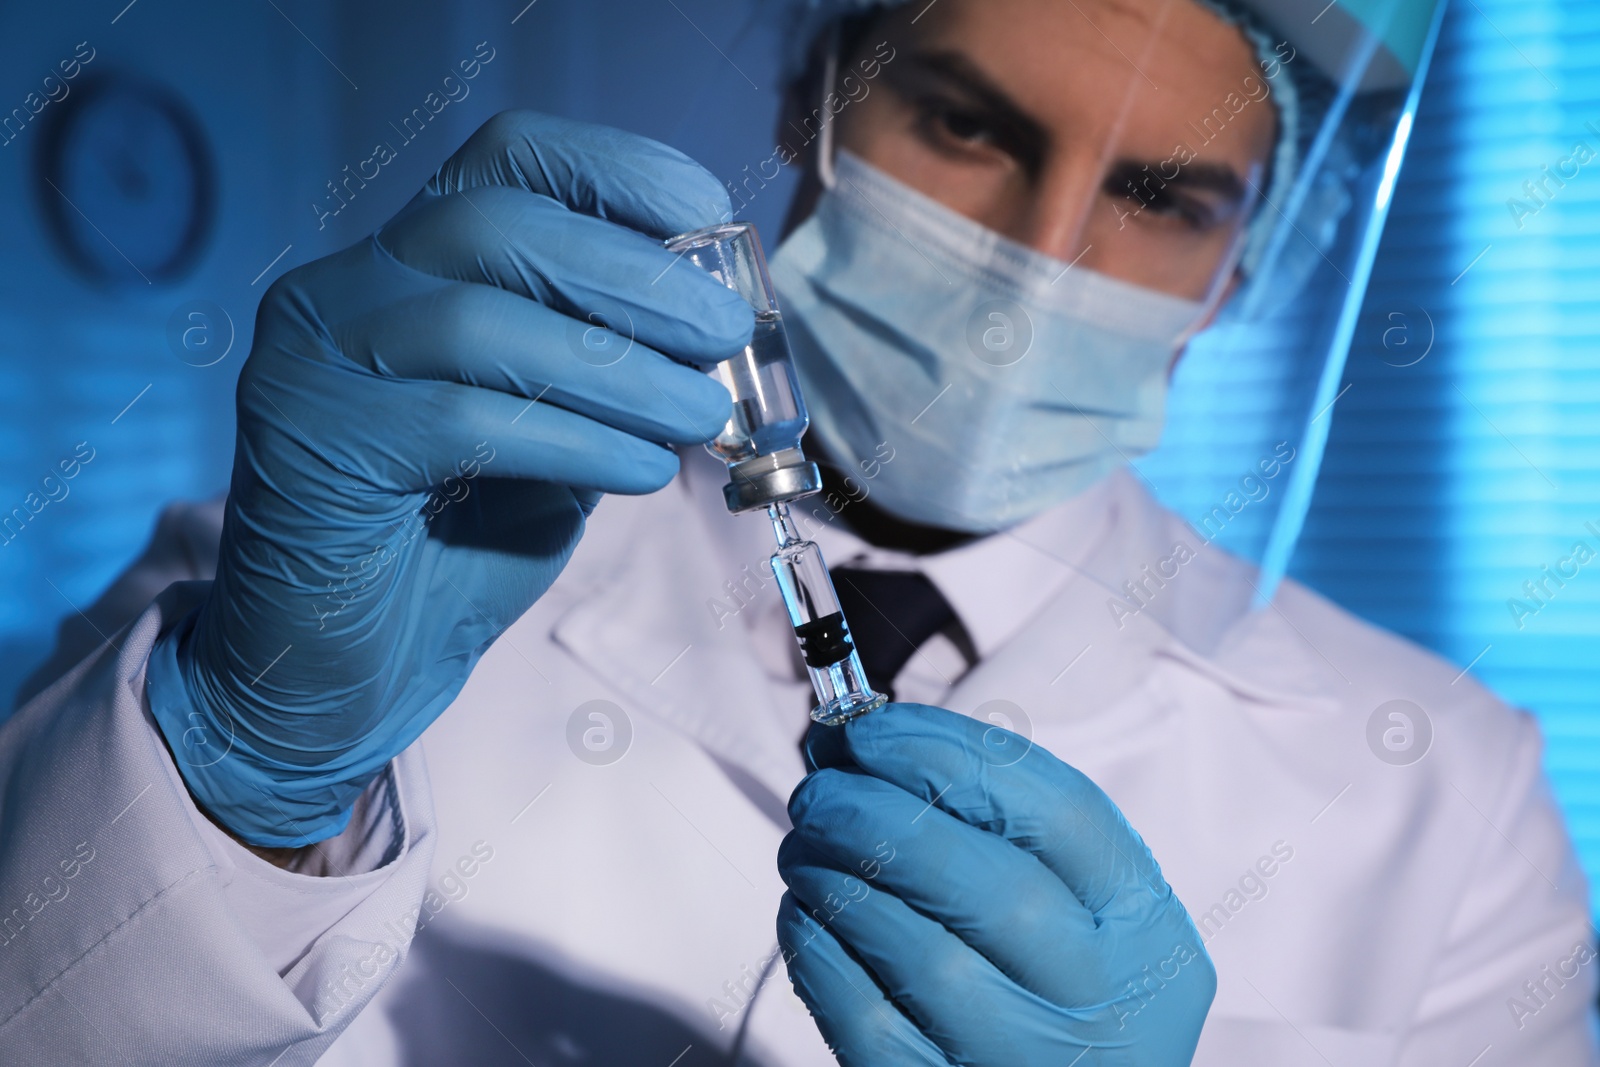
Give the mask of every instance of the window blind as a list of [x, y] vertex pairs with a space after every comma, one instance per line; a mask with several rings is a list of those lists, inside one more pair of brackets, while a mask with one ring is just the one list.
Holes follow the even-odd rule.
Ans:
[[1291, 573], [1341, 604], [1444, 655], [1540, 719], [1547, 743], [1546, 763], [1593, 888], [1600, 885], [1600, 268], [1600, 6], [1589, 0], [1456, 0], [1446, 18], [1345, 376], [1349, 389], [1337, 406], [1323, 472]]

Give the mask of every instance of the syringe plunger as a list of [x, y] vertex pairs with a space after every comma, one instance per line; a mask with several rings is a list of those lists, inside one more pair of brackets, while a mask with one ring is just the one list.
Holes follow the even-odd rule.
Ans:
[[801, 538], [785, 503], [768, 507], [780, 548], [771, 558], [771, 565], [819, 702], [811, 718], [827, 724], [838, 724], [882, 706], [888, 698], [871, 689], [819, 549], [813, 542]]

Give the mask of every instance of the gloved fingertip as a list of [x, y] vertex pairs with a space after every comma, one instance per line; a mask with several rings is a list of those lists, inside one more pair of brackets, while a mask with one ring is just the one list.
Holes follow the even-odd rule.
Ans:
[[676, 453], [667, 448], [657, 448], [657, 462], [651, 472], [654, 476], [648, 479], [644, 492], [655, 492], [665, 488], [675, 480], [681, 468], [681, 462]]
[[897, 702], [888, 704], [874, 712], [859, 716], [843, 725], [848, 747], [859, 759], [886, 748], [899, 749], [910, 743], [927, 742], [947, 742], [962, 746], [987, 727], [967, 716], [945, 709], [919, 703]]
[[696, 276], [691, 282], [692, 304], [683, 310], [681, 335], [670, 354], [703, 369], [732, 358], [750, 344], [755, 329], [755, 313], [742, 296], [707, 277], [703, 282]]
[[730, 356], [751, 343], [756, 323], [755, 312], [746, 300], [730, 289], [723, 289], [727, 295], [718, 306], [718, 317], [714, 323], [715, 328], [714, 335], [726, 345]]
[[662, 203], [664, 222], [678, 228], [666, 237], [731, 220], [733, 213], [728, 191], [719, 180], [701, 165], [688, 156], [664, 145], [661, 190], [666, 196]]
[[719, 183], [713, 188], [700, 191], [684, 205], [684, 217], [699, 220], [694, 228], [723, 224], [732, 220], [733, 214], [732, 206], [726, 191]]
[[[842, 726], [834, 726], [813, 722], [808, 729], [801, 746], [808, 771], [813, 772], [826, 767], [839, 767], [854, 764], [850, 752], [849, 723]], [[853, 721], [872, 716], [862, 716]]]
[[831, 838], [841, 819], [849, 821], [855, 819], [863, 809], [869, 809], [881, 800], [883, 791], [897, 789], [894, 785], [865, 772], [852, 763], [818, 769], [805, 777], [791, 795], [787, 809], [794, 831], [806, 840], [808, 849], [816, 840]]
[[792, 963], [799, 951], [813, 940], [822, 929], [820, 925], [807, 916], [792, 892], [786, 891], [780, 900], [776, 918], [776, 934], [786, 968], [792, 984], [796, 979], [796, 971]]
[[728, 191], [716, 177], [681, 151], [646, 137], [623, 130], [527, 110], [509, 110], [490, 117], [440, 169], [424, 189], [422, 199], [486, 185], [519, 186], [554, 199], [572, 210], [610, 220], [662, 239], [718, 222], [732, 214]]
[[789, 875], [798, 863], [803, 862], [809, 851], [795, 832], [791, 830], [781, 841], [776, 858], [776, 866], [781, 877], [788, 886]]
[[603, 489], [589, 488], [593, 493], [608, 492], [630, 496], [646, 495], [663, 489], [675, 479], [680, 469], [680, 462], [673, 450], [642, 440], [630, 438], [621, 450], [627, 454], [611, 457], [615, 462], [609, 465], [617, 480], [605, 485]]
[[717, 436], [726, 426], [732, 414], [732, 398], [726, 388], [716, 379], [704, 374], [693, 374], [686, 384], [687, 388], [679, 402], [683, 413], [691, 421], [687, 428], [691, 437], [683, 443], [703, 443]]

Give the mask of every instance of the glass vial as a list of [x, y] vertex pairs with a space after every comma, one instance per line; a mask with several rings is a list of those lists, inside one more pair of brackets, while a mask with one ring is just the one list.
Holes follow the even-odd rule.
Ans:
[[820, 471], [804, 455], [799, 441], [810, 423], [798, 384], [780, 312], [757, 234], [752, 224], [736, 222], [704, 228], [668, 240], [664, 246], [741, 295], [754, 309], [756, 321], [751, 343], [740, 353], [715, 367], [711, 373], [727, 388], [733, 399], [732, 415], [721, 433], [706, 448], [725, 462], [730, 476], [723, 495], [730, 511], [738, 513], [820, 492]]

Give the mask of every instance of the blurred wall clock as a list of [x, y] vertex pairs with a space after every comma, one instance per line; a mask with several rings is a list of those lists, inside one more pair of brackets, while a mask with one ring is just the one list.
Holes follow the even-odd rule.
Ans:
[[211, 154], [197, 119], [176, 93], [162, 85], [130, 74], [106, 73], [75, 86], [72, 96], [60, 103], [41, 132], [36, 164], [37, 192], [46, 226], [58, 250], [80, 272], [103, 283], [149, 285], [178, 280], [193, 268], [210, 236], [216, 200]]

